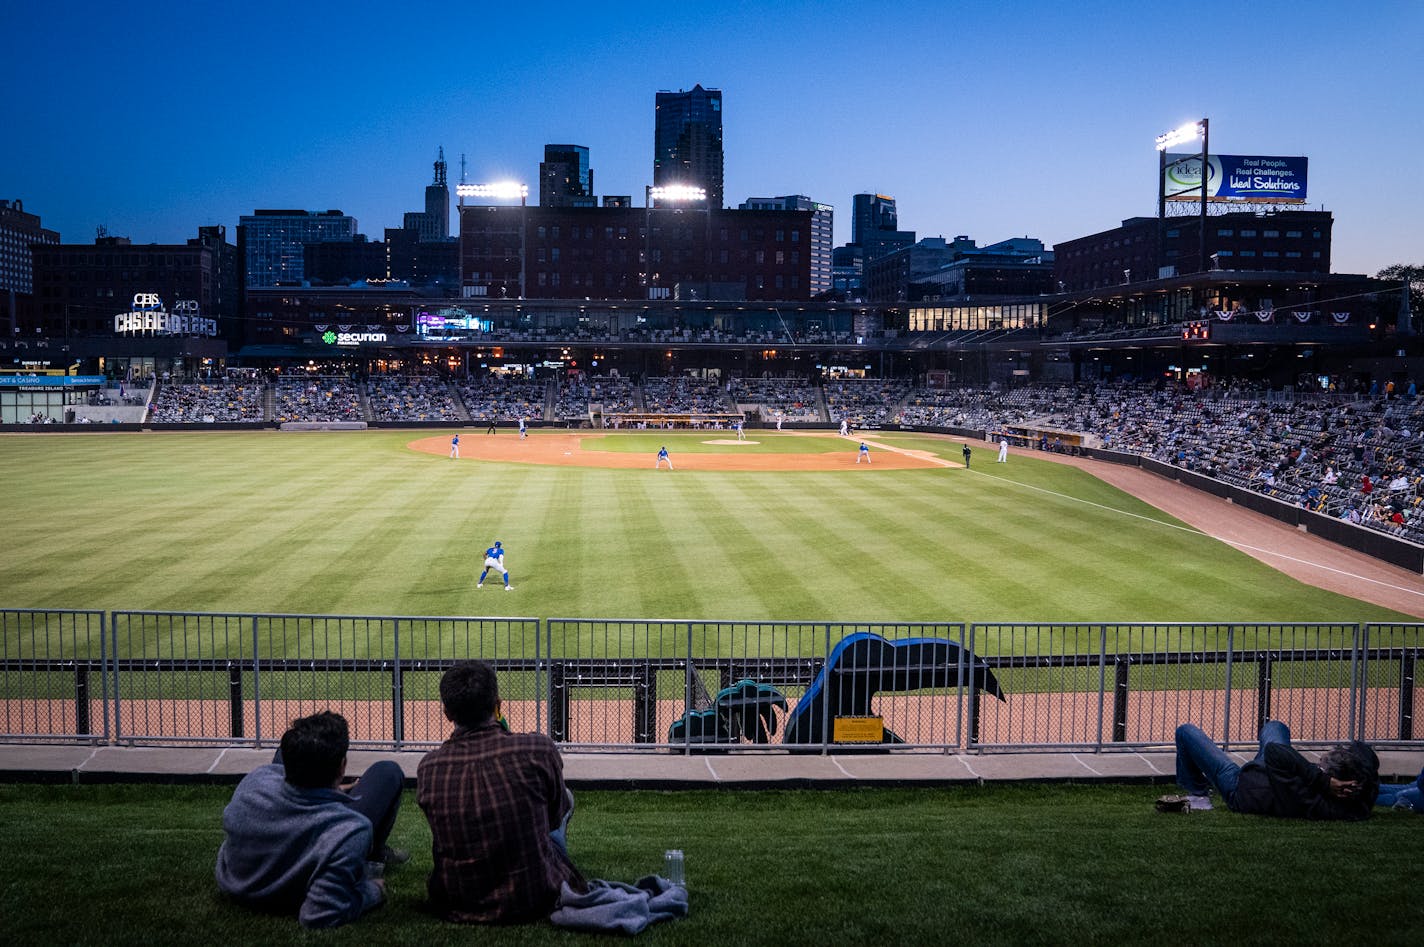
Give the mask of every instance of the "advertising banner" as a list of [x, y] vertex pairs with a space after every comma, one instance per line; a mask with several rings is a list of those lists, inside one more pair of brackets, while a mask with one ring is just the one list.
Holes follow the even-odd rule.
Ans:
[[[1306, 202], [1308, 157], [1208, 155], [1207, 198], [1211, 200], [1246, 202]], [[1168, 200], [1192, 200], [1201, 198], [1201, 155], [1169, 154], [1165, 172], [1164, 191]]]

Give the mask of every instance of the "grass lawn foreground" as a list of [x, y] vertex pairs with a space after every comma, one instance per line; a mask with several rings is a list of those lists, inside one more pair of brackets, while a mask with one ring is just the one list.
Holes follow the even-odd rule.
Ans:
[[[1424, 937], [1423, 819], [1386, 811], [1361, 824], [1295, 822], [1238, 816], [1222, 810], [1186, 815], [1158, 815], [1150, 805], [1160, 786], [1017, 785], [939, 789], [731, 792], [582, 792], [570, 835], [571, 852], [588, 876], [627, 880], [658, 869], [664, 847], [687, 852], [691, 917], [651, 928], [638, 938], [643, 944], [946, 944], [1102, 943], [1275, 944], [1315, 943], [1416, 944]], [[514, 928], [468, 928], [444, 924], [421, 910], [431, 860], [429, 832], [409, 792], [392, 840], [413, 850], [412, 862], [390, 874], [391, 902], [358, 924], [330, 933], [303, 933], [294, 920], [251, 914], [224, 901], [211, 877], [229, 786], [0, 786], [0, 844], [7, 855], [0, 904], [9, 943], [261, 943], [551, 944], [589, 942], [590, 938], [538, 924]]]

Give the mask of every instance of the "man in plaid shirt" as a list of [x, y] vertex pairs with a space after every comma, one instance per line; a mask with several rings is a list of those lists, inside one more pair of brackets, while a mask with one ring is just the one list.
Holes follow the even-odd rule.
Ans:
[[581, 892], [587, 885], [566, 851], [565, 830], [574, 802], [563, 781], [561, 758], [553, 741], [539, 733], [510, 734], [501, 714], [495, 671], [487, 661], [465, 661], [449, 669], [440, 680], [440, 693], [446, 717], [457, 726], [450, 738], [420, 761], [417, 777], [417, 800], [432, 828], [434, 869], [428, 883], [429, 900], [446, 919], [459, 922], [510, 923], [541, 919], [553, 912], [564, 882]]

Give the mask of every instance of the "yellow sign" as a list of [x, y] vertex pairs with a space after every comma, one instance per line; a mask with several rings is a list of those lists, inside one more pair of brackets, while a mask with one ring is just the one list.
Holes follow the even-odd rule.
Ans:
[[884, 733], [883, 717], [878, 716], [851, 717], [837, 717], [833, 720], [833, 743], [883, 743]]

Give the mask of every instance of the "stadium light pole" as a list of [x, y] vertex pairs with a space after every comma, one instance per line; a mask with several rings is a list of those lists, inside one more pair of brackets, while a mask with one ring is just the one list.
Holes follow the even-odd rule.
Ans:
[[512, 181], [505, 181], [487, 184], [457, 184], [456, 193], [462, 207], [464, 198], [470, 197], [499, 200], [508, 200], [519, 199], [521, 208], [519, 224], [520, 234], [520, 258], [519, 299], [526, 298], [526, 265], [527, 199], [529, 191], [528, 184]]
[[651, 229], [651, 209], [653, 200], [674, 204], [680, 204], [702, 202], [708, 212], [707, 225], [710, 233], [710, 208], [706, 208], [707, 195], [704, 188], [690, 185], [676, 184], [674, 185], [645, 185], [645, 284], [648, 291], [652, 290]]
[[1156, 145], [1159, 155], [1159, 253], [1165, 253], [1162, 234], [1164, 229], [1166, 192], [1165, 179], [1167, 149], [1174, 145], [1201, 139], [1199, 182], [1201, 192], [1199, 214], [1199, 269], [1204, 272], [1207, 268], [1206, 238], [1209, 167], [1209, 119], [1204, 118], [1198, 121], [1185, 124], [1156, 138]]

